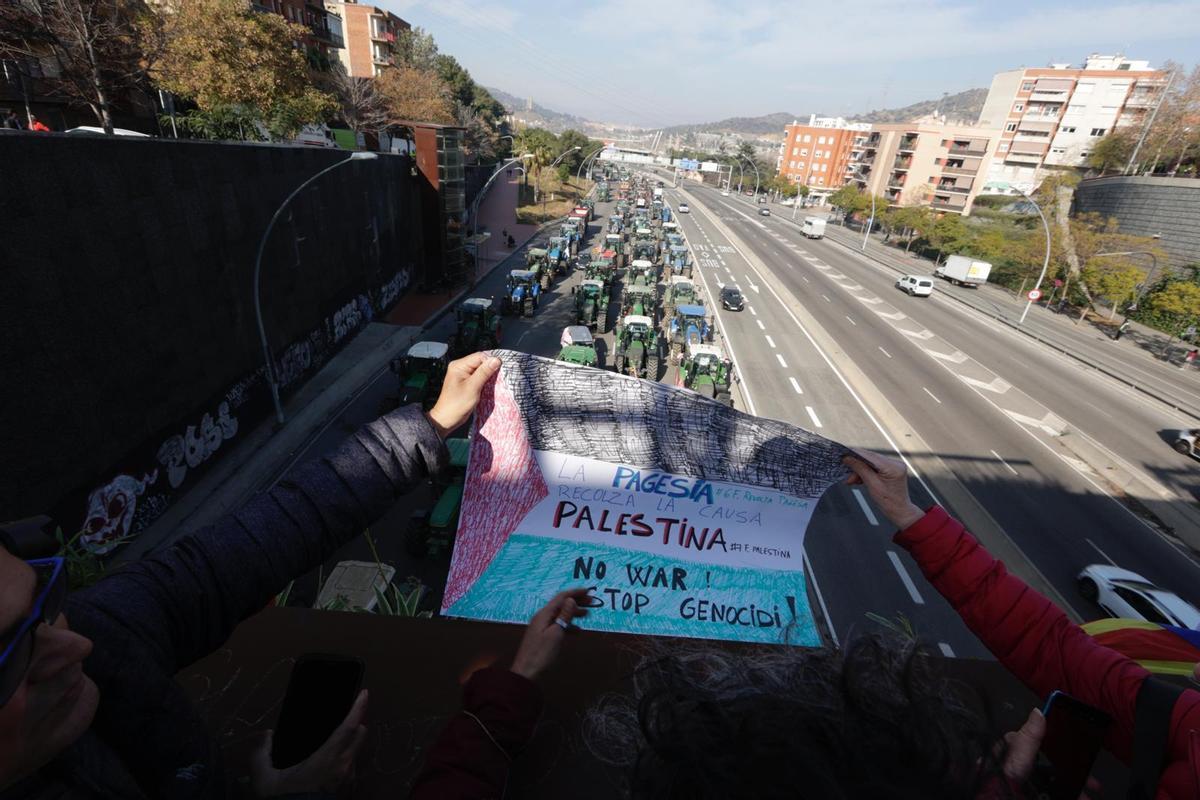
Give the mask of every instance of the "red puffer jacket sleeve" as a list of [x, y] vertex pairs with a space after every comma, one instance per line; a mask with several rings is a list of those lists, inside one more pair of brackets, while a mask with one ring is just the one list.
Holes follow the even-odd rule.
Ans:
[[[1140, 685], [1149, 673], [1131, 659], [1100, 645], [1073, 623], [1056, 605], [1012, 575], [942, 508], [934, 505], [917, 523], [896, 534], [894, 541], [910, 552], [927, 578], [998, 660], [1038, 696], [1044, 699], [1054, 690], [1061, 690], [1108, 713], [1114, 721], [1106, 741], [1107, 748], [1126, 763], [1130, 761], [1136, 699]], [[1195, 743], [1193, 731], [1200, 731], [1200, 692], [1186, 691], [1175, 706], [1171, 725], [1167, 764], [1157, 796], [1165, 798], [1200, 798], [1200, 786], [1196, 782], [1196, 765], [1188, 763]]]
[[482, 800], [503, 797], [511, 761], [531, 739], [542, 709], [543, 700], [540, 688], [533, 682], [506, 669], [490, 667], [475, 672], [464, 687], [463, 709], [448, 722], [427, 754], [425, 764], [415, 781], [410, 796], [413, 800]]

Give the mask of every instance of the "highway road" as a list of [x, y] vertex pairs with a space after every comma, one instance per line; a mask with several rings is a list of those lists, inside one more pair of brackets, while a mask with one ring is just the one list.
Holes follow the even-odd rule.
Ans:
[[[1190, 494], [1195, 488], [1194, 474], [1156, 436], [1158, 429], [1181, 425], [1185, 418], [946, 298], [911, 298], [893, 288], [896, 273], [832, 241], [810, 241], [785, 219], [759, 217], [754, 206], [710, 189], [688, 190], [695, 207], [686, 226], [690, 237], [716, 249], [726, 260], [704, 267], [709, 279], [735, 283], [751, 297], [760, 316], [765, 306], [798, 305], [840, 350], [833, 362], [856, 368], [868, 395], [882, 395], [898, 410], [902, 429], [914, 431], [929, 450], [922, 452], [902, 443], [901, 452], [942, 462], [931, 478], [935, 492], [945, 480], [959, 480], [1007, 536], [1082, 618], [1099, 614], [1075, 595], [1074, 576], [1087, 563], [1112, 561], [1136, 571], [1196, 602], [1197, 564], [1113, 498], [1103, 478], [1056, 447], [1054, 429], [1081, 430], [1125, 460]], [[786, 371], [779, 362], [767, 372], [762, 368], [785, 343], [802, 353], [783, 353], [790, 374], [813, 397], [788, 398], [785, 418], [803, 425], [811, 407], [824, 424], [820, 431], [849, 444], [874, 446], [872, 430], [853, 414], [854, 404], [827, 392], [832, 387], [819, 356], [798, 323], [785, 314], [769, 320], [745, 320], [728, 329], [752, 393], [756, 382]], [[833, 557], [827, 567], [816, 530], [809, 541], [815, 571], [823, 587], [841, 582], [847, 561]], [[766, 388], [760, 393], [779, 398], [779, 391]], [[767, 290], [768, 275], [780, 296]], [[917, 590], [932, 591], [917, 580]]]

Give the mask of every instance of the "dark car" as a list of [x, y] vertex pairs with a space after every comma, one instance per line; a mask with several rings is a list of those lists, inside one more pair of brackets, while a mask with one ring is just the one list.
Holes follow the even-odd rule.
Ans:
[[765, 206], [759, 209], [759, 214], [762, 216], [770, 216], [770, 209]]
[[739, 311], [744, 310], [744, 299], [741, 293], [736, 287], [730, 286], [725, 286], [720, 293], [720, 301], [723, 307], [728, 310]]

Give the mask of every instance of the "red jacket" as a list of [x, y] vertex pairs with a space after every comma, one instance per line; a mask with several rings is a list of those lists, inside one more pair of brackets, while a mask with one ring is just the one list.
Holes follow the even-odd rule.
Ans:
[[543, 704], [541, 689], [533, 682], [506, 669], [490, 667], [475, 672], [464, 687], [463, 710], [450, 720], [428, 752], [424, 766], [415, 781], [410, 796], [414, 800], [482, 800], [503, 797], [511, 761], [532, 738]]
[[[942, 508], [935, 506], [918, 522], [896, 535], [894, 541], [910, 552], [931, 584], [948, 600], [969, 627], [1007, 669], [1042, 699], [1057, 689], [1108, 713], [1114, 719], [1105, 746], [1125, 763], [1130, 763], [1136, 696], [1148, 672], [1131, 659], [1096, 643], [1051, 602], [1012, 575]], [[1156, 797], [1168, 800], [1200, 797], [1200, 692], [1188, 690], [1179, 698], [1172, 716], [1166, 764]]]

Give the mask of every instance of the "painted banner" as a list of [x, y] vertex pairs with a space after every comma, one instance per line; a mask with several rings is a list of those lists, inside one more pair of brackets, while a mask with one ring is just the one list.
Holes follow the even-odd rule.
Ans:
[[803, 536], [819, 498], [830, 485], [848, 475], [840, 460], [848, 448], [790, 424], [750, 416], [684, 389], [521, 353], [496, 351], [504, 366], [483, 394], [475, 416], [463, 505], [441, 611], [447, 615], [524, 624], [552, 595], [566, 588], [588, 586], [592, 611], [580, 626], [606, 631], [808, 645], [820, 644], [808, 603], [803, 566]]

